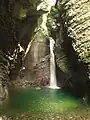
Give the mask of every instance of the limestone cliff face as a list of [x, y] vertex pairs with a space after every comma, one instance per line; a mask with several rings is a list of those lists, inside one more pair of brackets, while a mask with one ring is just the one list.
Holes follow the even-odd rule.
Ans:
[[[90, 45], [90, 36], [89, 38], [90, 30], [90, 24], [89, 26], [90, 19], [89, 21], [90, 15], [90, 6], [89, 8], [90, 2], [87, 0], [63, 0], [58, 0], [57, 3], [56, 7], [58, 11], [58, 13], [56, 17], [58, 25], [57, 26], [59, 25], [61, 27], [57, 27], [60, 28], [56, 31], [59, 31], [57, 36], [59, 37], [61, 42], [60, 45], [62, 49], [63, 57], [65, 57], [60, 60], [58, 60], [60, 57], [59, 53], [58, 55], [59, 55], [57, 63], [59, 63], [59, 65], [61, 68], [62, 69], [63, 67], [61, 67], [61, 63], [59, 62], [58, 61], [61, 61], [65, 64], [66, 68], [64, 66], [65, 72], [68, 73], [71, 77], [67, 80], [69, 83], [70, 87], [72, 87], [72, 86], [79, 90], [78, 84], [80, 86], [86, 87], [84, 88], [88, 89], [89, 92], [89, 82], [87, 87], [87, 81], [89, 81], [87, 73], [87, 71], [80, 61], [82, 61], [88, 65], [89, 68], [90, 58], [90, 49], [89, 51]], [[72, 80], [69, 79], [73, 78], [72, 79]], [[83, 87], [82, 89], [84, 89]], [[60, 50], [60, 47], [59, 48]], [[63, 61], [64, 60], [66, 61]], [[76, 77], [77, 76], [79, 77]], [[81, 77], [82, 76], [84, 77]]]
[[[40, 85], [40, 84], [44, 85], [49, 83], [49, 64], [49, 55], [48, 57], [49, 51], [49, 41], [47, 39], [48, 33], [46, 25], [48, 12], [49, 12], [48, 7], [48, 3], [44, 1], [40, 1], [33, 4], [32, 2], [33, 6], [31, 8], [31, 6], [28, 8], [30, 9], [25, 12], [23, 12], [25, 9], [25, 8], [22, 9], [21, 10], [18, 15], [19, 19], [21, 19], [21, 23], [20, 27], [19, 32], [20, 43], [23, 48], [24, 48], [25, 52], [23, 63], [23, 65], [21, 69], [20, 72], [16, 78], [12, 80], [18, 80], [13, 82], [15, 86], [16, 85], [20, 85], [16, 83], [21, 83], [21, 86], [30, 86], [31, 84], [34, 85]], [[25, 72], [23, 69], [22, 71], [23, 66], [25, 67]], [[25, 14], [23, 15], [21, 14], [22, 12]], [[22, 3], [23, 4], [22, 2], [21, 7], [22, 8]], [[15, 14], [16, 16], [16, 11]], [[23, 81], [22, 83], [20, 82]], [[34, 0], [33, 2], [35, 2]], [[46, 83], [45, 81], [46, 79]], [[28, 4], [29, 6], [29, 3]], [[22, 74], [24, 75], [21, 75]], [[28, 83], [30, 84], [27, 84]]]
[[36, 66], [41, 60], [43, 58], [47, 55], [49, 54], [49, 44], [47, 44], [47, 38], [46, 37], [40, 29], [39, 31], [37, 31], [32, 40], [30, 49], [29, 50], [25, 58], [25, 62], [24, 60], [25, 66], [26, 68], [31, 69], [34, 67], [32, 66]]
[[[8, 88], [6, 87], [13, 87], [11, 81], [12, 81], [16, 82], [16, 86], [18, 82], [19, 84], [19, 80], [21, 80], [20, 83], [22, 83], [22, 80], [20, 77], [21, 76], [22, 77], [23, 75], [21, 75], [22, 68], [21, 67], [25, 66], [26, 68], [26, 72], [28, 72], [24, 74], [24, 78], [23, 80], [25, 80], [24, 84], [25, 86], [26, 81], [29, 80], [36, 80], [41, 77], [41, 73], [44, 75], [42, 70], [40, 67], [40, 62], [40, 61], [44, 61], [41, 59], [46, 56], [48, 52], [48, 46], [46, 50], [47, 43], [45, 41], [46, 38], [44, 34], [42, 34], [43, 30], [43, 29], [40, 29], [41, 23], [42, 25], [42, 18], [43, 14], [47, 13], [47, 9], [46, 12], [44, 8], [41, 8], [37, 6], [42, 3], [43, 3], [47, 5], [45, 1], [37, 0], [32, 0], [34, 1], [28, 0], [18, 0], [20, 1], [14, 0], [10, 0], [4, 1], [6, 0], [1, 0], [0, 3], [0, 39], [1, 37], [0, 44], [0, 103], [5, 100], [8, 96]], [[36, 68], [40, 70], [42, 72], [33, 72], [34, 71], [35, 71], [35, 65], [36, 67]], [[31, 49], [28, 50], [28, 45], [30, 45], [31, 43], [32, 41]], [[45, 65], [47, 62], [47, 67], [48, 65], [48, 61], [46, 57]], [[23, 49], [23, 51], [21, 53], [20, 48], [21, 46]], [[44, 67], [46, 68], [46, 66], [42, 65], [44, 71]], [[50, 70], [46, 69], [47, 73]], [[31, 77], [30, 75], [30, 72], [32, 72], [32, 73]], [[42, 31], [40, 32], [39, 31], [38, 33], [39, 29]], [[22, 59], [26, 60], [23, 62], [25, 63], [21, 62], [24, 61]], [[39, 65], [39, 66], [37, 66], [37, 62]], [[33, 69], [30, 71], [31, 67]], [[39, 33], [40, 33], [40, 35], [39, 37]], [[35, 76], [35, 77], [32, 76], [36, 75]], [[37, 7], [38, 7], [38, 11], [37, 8]], [[34, 29], [37, 28], [36, 30]], [[27, 69], [28, 66], [28, 71]], [[19, 73], [20, 70], [20, 75]], [[27, 57], [28, 55], [28, 59]]]
[[66, 27], [67, 27], [68, 35], [72, 40], [73, 44], [73, 46], [75, 50], [78, 54], [81, 60], [88, 64], [89, 67], [90, 65], [90, 23], [89, 25], [90, 21], [90, 1], [88, 0], [67, 0], [69, 1], [65, 0], [59, 0], [57, 6], [58, 4], [58, 8], [61, 13], [62, 10], [62, 12], [61, 16]]

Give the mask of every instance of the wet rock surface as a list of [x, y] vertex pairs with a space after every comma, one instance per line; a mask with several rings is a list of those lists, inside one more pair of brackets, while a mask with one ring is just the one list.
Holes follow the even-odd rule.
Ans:
[[18, 76], [16, 80], [12, 82], [15, 87], [23, 87], [38, 86], [44, 86], [49, 85], [50, 76], [50, 72], [49, 68], [50, 70], [49, 55], [48, 55], [44, 58], [42, 58], [38, 64], [37, 63], [35, 67], [34, 65], [32, 69], [28, 69], [22, 70], [20, 71]]

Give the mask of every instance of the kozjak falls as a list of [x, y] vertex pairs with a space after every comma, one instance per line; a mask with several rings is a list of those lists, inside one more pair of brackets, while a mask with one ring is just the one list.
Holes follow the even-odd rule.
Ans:
[[90, 120], [90, 1], [88, 0], [0, 0], [0, 120]]

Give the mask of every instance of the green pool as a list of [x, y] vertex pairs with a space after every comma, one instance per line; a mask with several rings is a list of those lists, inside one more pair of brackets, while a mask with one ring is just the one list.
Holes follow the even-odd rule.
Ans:
[[90, 111], [89, 107], [78, 98], [76, 98], [70, 95], [70, 94], [57, 89], [58, 90], [47, 88], [41, 88], [43, 89], [37, 88], [32, 88], [28, 89], [24, 89], [10, 90], [9, 93], [9, 99], [5, 106], [0, 107], [0, 117], [1, 117], [6, 120], [75, 120], [86, 120], [87, 118], [90, 119]]
[[30, 111], [31, 112], [62, 112], [72, 110], [79, 108], [82, 108], [83, 106], [83, 105], [78, 98], [76, 98], [68, 94], [69, 93], [62, 92], [62, 90], [58, 90], [46, 88], [41, 89], [37, 88], [32, 88], [32, 89], [16, 90], [10, 92], [10, 97], [8, 105], [8, 108], [13, 111], [24, 112]]

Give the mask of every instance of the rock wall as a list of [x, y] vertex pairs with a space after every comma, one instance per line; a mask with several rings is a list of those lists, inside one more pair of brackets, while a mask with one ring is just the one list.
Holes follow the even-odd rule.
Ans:
[[[90, 44], [90, 36], [89, 38], [90, 30], [90, 24], [89, 26], [90, 19], [89, 21], [90, 15], [90, 6], [89, 8], [90, 3], [89, 0], [63, 0], [58, 0], [57, 3], [56, 7], [58, 11], [57, 18], [57, 23], [58, 23], [60, 27], [58, 27], [60, 32], [59, 32], [58, 36], [59, 36], [61, 40], [59, 41], [62, 41], [61, 45], [63, 49], [67, 59], [65, 60], [67, 72], [69, 70], [67, 69], [68, 67], [70, 72], [69, 73], [71, 77], [72, 75], [72, 81], [70, 77], [68, 80], [69, 84], [77, 89], [77, 92], [81, 90], [81, 89], [86, 91], [90, 91], [89, 88], [89, 81], [87, 71], [88, 73], [87, 67], [86, 69], [83, 63], [87, 64], [89, 68], [90, 59], [90, 55], [89, 57], [90, 52], [89, 48]], [[63, 36], [62, 38], [61, 34], [62, 32]], [[81, 86], [83, 86], [82, 88], [78, 88]], [[62, 29], [59, 28], [62, 27]], [[70, 47], [71, 45], [72, 47], [72, 48]], [[84, 62], [81, 62], [82, 61]], [[66, 63], [67, 62], [69, 63]], [[81, 77], [82, 76], [84, 77]]]
[[45, 56], [49, 54], [49, 46], [48, 41], [46, 37], [40, 29], [39, 31], [37, 31], [32, 40], [31, 46], [28, 52], [24, 61], [25, 67], [29, 69], [31, 69], [39, 63], [41, 59], [45, 57]]
[[13, 86], [13, 87], [18, 88], [22, 87], [20, 88], [26, 88], [34, 86], [35, 87], [40, 86], [40, 87], [49, 85], [50, 75], [50, 67], [49, 60], [50, 62], [49, 57], [49, 55], [46, 56], [39, 61], [36, 65], [31, 68], [32, 69], [26, 68], [24, 71], [23, 69], [20, 71], [16, 80], [12, 82]]
[[73, 43], [73, 46], [75, 50], [78, 54], [78, 55], [82, 61], [84, 61], [89, 67], [90, 61], [90, 36], [89, 38], [90, 34], [90, 23], [89, 25], [90, 21], [90, 1], [88, 0], [68, 0], [68, 1], [66, 0], [62, 1], [62, 0], [58, 2], [58, 7], [61, 12], [62, 10], [62, 16], [61, 14], [64, 23], [67, 28], [68, 32], [68, 36], [72, 39]]
[[[42, 27], [42, 24], [44, 24], [44, 22], [43, 22], [44, 20], [43, 20], [43, 14], [47, 14], [48, 11], [47, 11], [47, 8], [45, 9], [41, 7], [39, 7], [39, 9], [37, 11], [38, 5], [43, 4], [44, 7], [46, 7], [47, 4], [45, 1], [37, 1], [35, 0], [32, 2], [27, 0], [27, 1], [17, 1], [15, 2], [14, 9], [13, 9], [13, 17], [17, 18], [19, 20], [18, 24], [19, 24], [18, 37], [21, 46], [24, 48], [24, 52], [25, 52], [25, 54], [23, 58], [23, 63], [22, 63], [22, 67], [21, 70], [20, 70], [20, 67], [19, 67], [19, 69], [17, 70], [17, 68], [13, 70], [13, 72], [11, 72], [12, 75], [11, 76], [11, 80], [14, 82], [12, 84], [14, 84], [15, 83], [16, 84], [17, 83], [17, 85], [19, 85], [19, 83], [23, 86], [26, 85], [27, 81], [31, 82], [36, 81], [36, 78], [39, 78], [40, 79], [40, 76], [41, 76], [41, 80], [43, 75], [43, 79], [45, 76], [48, 76], [49, 77], [48, 73], [47, 75], [45, 75], [42, 73], [42, 70], [43, 68], [41, 69], [39, 68], [40, 65], [37, 67], [38, 64], [40, 63], [41, 60], [44, 59], [49, 54], [49, 46], [48, 45], [47, 37], [45, 33], [45, 31], [44, 28]], [[20, 76], [23, 73], [21, 72], [24, 66], [25, 67], [25, 70], [23, 74], [24, 74], [24, 77], [23, 80], [22, 79]], [[39, 69], [39, 71], [38, 74], [33, 72], [35, 70], [35, 66], [37, 70]], [[19, 71], [20, 70], [20, 74], [18, 74], [18, 75], [16, 74], [16, 78], [15, 75], [12, 74], [15, 74], [16, 73], [16, 71], [18, 71], [17, 74]], [[48, 61], [46, 59], [45, 64], [46, 66], [48, 66]], [[46, 70], [46, 73], [50, 70]], [[47, 61], [47, 65], [46, 65], [46, 61]], [[42, 76], [40, 74], [42, 73]], [[21, 83], [21, 81], [24, 81]], [[18, 65], [17, 67], [20, 66]], [[38, 76], [39, 74], [40, 76]]]
[[1, 104], [7, 100], [8, 98], [8, 86], [9, 80], [10, 80], [8, 76], [9, 70], [9, 64], [7, 63], [9, 63], [7, 59], [3, 54], [1, 50], [0, 52], [0, 104]]
[[[73, 94], [79, 96], [83, 96], [86, 91], [86, 82], [88, 79], [87, 72], [83, 64], [84, 63], [82, 63], [78, 61], [78, 57], [72, 46], [72, 42], [69, 39], [67, 33], [65, 34], [64, 28], [63, 27], [61, 32], [61, 30], [57, 31], [58, 38], [57, 36], [56, 39], [56, 45], [55, 52], [56, 60], [56, 64], [58, 67], [58, 69], [56, 69], [57, 73], [57, 78], [59, 85], [60, 83], [62, 87]], [[60, 21], [60, 26], [61, 28], [62, 24]]]
[[[45, 11], [42, 9], [41, 9], [37, 11], [37, 6], [34, 8], [29, 10], [26, 15], [27, 19], [24, 23], [23, 25], [23, 21], [24, 21], [22, 18], [21, 29], [19, 36], [21, 45], [23, 46], [25, 50], [25, 54], [21, 70], [17, 77], [14, 79], [13, 80], [12, 85], [13, 83], [15, 87], [20, 86], [25, 87], [29, 86], [33, 85], [32, 86], [36, 85], [37, 86], [41, 85], [43, 86], [49, 84], [49, 66], [49, 57], [47, 60], [47, 56], [49, 53], [49, 41], [47, 39], [46, 31], [44, 30], [44, 26], [41, 25], [44, 24], [43, 15], [44, 14], [46, 13], [47, 16], [47, 11]], [[36, 28], [34, 24], [34, 22], [36, 24]], [[25, 70], [23, 70], [23, 67], [25, 67]], [[32, 22], [29, 21], [32, 19]], [[33, 31], [33, 36], [32, 34]], [[41, 3], [43, 3], [42, 1]], [[45, 2], [44, 3], [45, 5]], [[24, 82], [21, 82], [22, 81]]]

